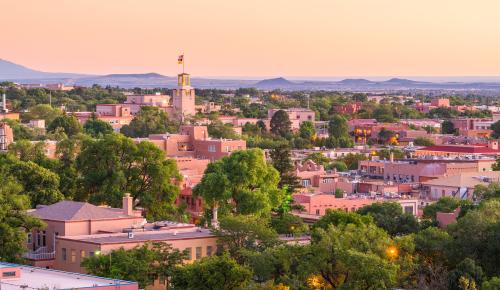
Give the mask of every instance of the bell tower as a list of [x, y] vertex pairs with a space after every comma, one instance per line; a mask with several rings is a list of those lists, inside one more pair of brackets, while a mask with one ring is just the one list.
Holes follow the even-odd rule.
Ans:
[[184, 72], [178, 75], [178, 84], [177, 88], [173, 90], [173, 107], [176, 117], [182, 121], [188, 116], [194, 116], [196, 112], [195, 107], [195, 90], [191, 86], [190, 79], [190, 75]]

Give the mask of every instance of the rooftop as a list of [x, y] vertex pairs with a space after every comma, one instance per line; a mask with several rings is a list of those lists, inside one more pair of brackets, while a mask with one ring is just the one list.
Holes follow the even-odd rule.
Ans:
[[[13, 264], [0, 262], [0, 270], [3, 268], [14, 268], [20, 270], [20, 278], [2, 279], [0, 285], [2, 290], [16, 290], [25, 288], [32, 289], [73, 289], [105, 287], [105, 286], [118, 287], [128, 285], [135, 285], [135, 289], [139, 288], [135, 282], [104, 278], [89, 275], [67, 272], [15, 264]], [[23, 285], [27, 285], [29, 287], [24, 287]]]
[[178, 229], [156, 230], [134, 231], [132, 236], [127, 233], [103, 234], [76, 236], [61, 237], [58, 239], [69, 240], [74, 240], [87, 243], [103, 245], [104, 244], [122, 244], [127, 243], [150, 242], [170, 241], [188, 239], [209, 238], [214, 236], [210, 230], [199, 228], [185, 226], [187, 227], [179, 227]]
[[432, 146], [424, 147], [416, 150], [429, 151], [442, 151], [447, 152], [468, 153], [472, 154], [477, 153], [500, 153], [500, 151], [490, 148], [482, 146], [464, 145], [444, 145], [440, 146]]
[[106, 219], [127, 218], [131, 218], [135, 217], [124, 214], [122, 209], [110, 208], [96, 206], [85, 202], [65, 201], [61, 201], [54, 204], [46, 206], [42, 206], [30, 212], [32, 214], [42, 219], [48, 220], [69, 221]]

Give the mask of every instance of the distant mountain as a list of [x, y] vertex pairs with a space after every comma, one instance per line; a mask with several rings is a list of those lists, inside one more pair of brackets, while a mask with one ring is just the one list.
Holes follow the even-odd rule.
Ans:
[[375, 82], [365, 79], [346, 79], [339, 81], [338, 84], [347, 85], [370, 85], [375, 83]]
[[[413, 90], [466, 90], [500, 92], [500, 82], [472, 82], [428, 82], [399, 78], [393, 78], [383, 81], [376, 81], [360, 78], [350, 78], [339, 81], [301, 80], [290, 81], [282, 77], [260, 80], [217, 79], [199, 78], [193, 77], [191, 81], [192, 86], [196, 88], [206, 88], [233, 89], [254, 87], [266, 90], [280, 89], [287, 90], [329, 90], [362, 91]], [[125, 74], [91, 75], [68, 73], [58, 73], [38, 71], [4, 60], [0, 59], [0, 81], [6, 80], [21, 83], [32, 83], [39, 84], [62, 83], [68, 85], [91, 86], [95, 84], [103, 86], [116, 86], [126, 88], [140, 87], [145, 88], [173, 88], [177, 86], [177, 78], [162, 75], [155, 72], [139, 74], [135, 73]]]
[[296, 83], [290, 81], [282, 77], [270, 79], [261, 80], [254, 85], [258, 88], [283, 88], [295, 85]]
[[12, 62], [6, 60], [0, 59], [0, 80], [18, 80], [41, 79], [64, 79], [77, 78], [87, 76], [82, 74], [62, 73], [52, 73], [39, 71], [31, 69], [21, 65], [16, 64]]

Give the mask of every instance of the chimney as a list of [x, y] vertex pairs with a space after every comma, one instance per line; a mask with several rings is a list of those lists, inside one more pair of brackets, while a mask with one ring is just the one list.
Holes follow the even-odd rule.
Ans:
[[393, 163], [394, 161], [394, 153], [392, 152], [390, 152], [390, 162]]
[[7, 94], [3, 93], [2, 98], [2, 112], [6, 113], [8, 112], [7, 108], [6, 99], [6, 95]]
[[126, 193], [124, 197], [123, 196], [122, 205], [123, 213], [126, 215], [133, 215], [133, 199], [130, 195], [130, 193]]
[[498, 140], [492, 140], [488, 141], [488, 147], [494, 150], [498, 150]]

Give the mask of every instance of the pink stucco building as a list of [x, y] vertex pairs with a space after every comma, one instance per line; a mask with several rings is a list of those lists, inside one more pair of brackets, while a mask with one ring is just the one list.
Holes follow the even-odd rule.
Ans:
[[291, 127], [294, 131], [299, 129], [301, 124], [306, 121], [309, 121], [314, 123], [315, 119], [315, 112], [309, 109], [305, 108], [291, 108], [287, 109], [269, 109], [268, 112], [268, 119], [272, 119], [272, 118], [277, 111], [281, 110], [285, 111], [288, 115], [291, 122]]
[[9, 145], [13, 143], [14, 139], [12, 128], [6, 123], [0, 123], [0, 151], [4, 151], [8, 150]]
[[414, 214], [412, 215], [417, 215], [418, 207], [418, 201], [413, 199], [391, 199], [360, 197], [336, 198], [333, 194], [310, 193], [302, 193], [293, 195], [294, 200], [294, 204], [303, 206], [304, 210], [301, 214], [320, 216], [324, 215], [328, 209], [337, 210], [342, 210], [348, 212], [353, 212], [365, 206], [378, 202], [391, 201], [400, 203], [404, 212]]
[[2, 290], [35, 289], [72, 289], [77, 290], [81, 289], [112, 290], [118, 289], [123, 290], [138, 290], [138, 283], [136, 282], [105, 278], [69, 272], [58, 271], [25, 265], [13, 264], [0, 262], [0, 285]]
[[122, 208], [98, 207], [84, 202], [63, 201], [47, 206], [43, 206], [31, 211], [30, 214], [38, 217], [46, 223], [46, 228], [35, 230], [28, 235], [27, 246], [29, 251], [24, 255], [32, 265], [85, 274], [85, 270], [80, 263], [87, 257], [107, 253], [120, 248], [131, 249], [149, 242], [162, 242], [170, 244], [174, 248], [182, 250], [188, 249], [191, 254], [187, 261], [196, 260], [214, 254], [217, 248], [216, 237], [207, 229], [201, 229], [192, 224], [185, 224], [165, 221], [149, 223], [141, 216], [141, 211], [134, 210], [131, 196], [124, 195]]
[[234, 151], [246, 149], [246, 140], [220, 139], [210, 138], [208, 135], [208, 130], [206, 126], [199, 126], [187, 125], [181, 127], [179, 134], [153, 134], [146, 138], [140, 138], [134, 139], [138, 142], [146, 140], [153, 143], [166, 153], [167, 157], [189, 157], [201, 159], [208, 159], [213, 161], [229, 155]]

